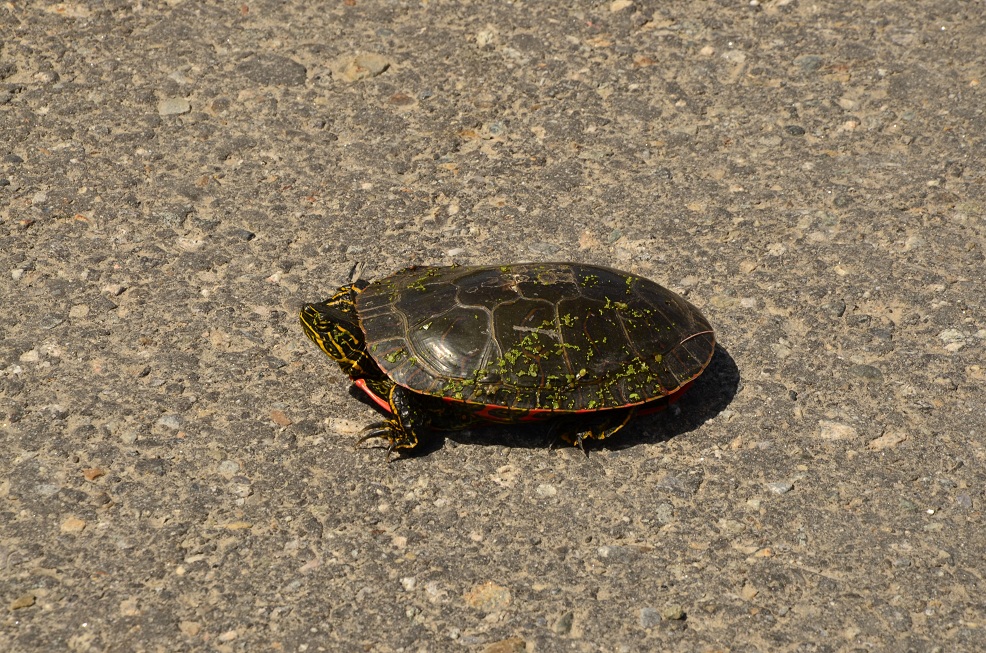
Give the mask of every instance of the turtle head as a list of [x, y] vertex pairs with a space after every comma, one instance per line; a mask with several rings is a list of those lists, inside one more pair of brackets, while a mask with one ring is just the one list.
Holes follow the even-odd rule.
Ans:
[[352, 379], [375, 376], [374, 370], [379, 374], [378, 368], [366, 351], [365, 338], [360, 327], [355, 305], [355, 298], [362, 289], [366, 287], [366, 282], [356, 282], [342, 287], [331, 297], [319, 303], [310, 303], [303, 306], [299, 319], [307, 336], [332, 359], [338, 362], [343, 371]]

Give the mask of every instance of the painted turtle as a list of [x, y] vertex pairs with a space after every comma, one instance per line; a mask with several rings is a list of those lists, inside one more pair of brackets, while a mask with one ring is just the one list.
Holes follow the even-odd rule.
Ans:
[[356, 444], [378, 436], [389, 441], [388, 453], [413, 449], [426, 429], [461, 429], [484, 421], [505, 423], [554, 419], [563, 438], [582, 447], [585, 438], [603, 439], [615, 433], [635, 414], [658, 411], [676, 399], [708, 365], [716, 343], [709, 322], [687, 300], [647, 279], [613, 269], [574, 263], [533, 263], [496, 266], [411, 267], [373, 282], [353, 281], [322, 302], [304, 305], [300, 317], [305, 332], [390, 417], [367, 427]]

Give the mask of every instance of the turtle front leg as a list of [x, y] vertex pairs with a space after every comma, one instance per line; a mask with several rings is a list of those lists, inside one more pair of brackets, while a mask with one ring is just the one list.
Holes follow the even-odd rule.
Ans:
[[414, 393], [400, 386], [392, 385], [388, 399], [392, 418], [371, 424], [363, 429], [363, 434], [356, 442], [357, 447], [364, 441], [375, 438], [382, 438], [388, 440], [388, 463], [394, 451], [411, 450], [417, 447], [419, 441], [418, 432], [427, 425], [428, 421], [426, 414], [418, 407]]

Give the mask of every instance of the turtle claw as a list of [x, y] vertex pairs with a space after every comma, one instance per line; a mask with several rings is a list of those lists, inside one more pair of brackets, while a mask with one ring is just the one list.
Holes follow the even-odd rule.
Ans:
[[361, 430], [361, 436], [356, 440], [355, 447], [358, 449], [362, 443], [370, 439], [379, 438], [388, 439], [392, 451], [395, 445], [394, 430], [394, 424], [390, 421], [383, 421], [370, 424]]
[[585, 445], [585, 439], [582, 432], [578, 431], [574, 433], [568, 432], [563, 432], [559, 433], [561, 423], [557, 422], [550, 428], [549, 433], [554, 435], [553, 441], [549, 446], [549, 452], [558, 448], [560, 442], [563, 442], [570, 446], [578, 447], [588, 459], [589, 455]]
[[370, 424], [361, 430], [362, 435], [357, 440], [354, 448], [359, 449], [361, 444], [366, 441], [376, 438], [380, 438], [388, 441], [387, 450], [387, 463], [391, 461], [395, 451], [402, 449], [412, 448], [416, 442], [409, 444], [409, 439], [400, 437], [406, 433], [406, 432], [396, 420], [386, 420]]
[[586, 458], [589, 458], [589, 453], [585, 445], [586, 440], [581, 432], [574, 435], [566, 434], [557, 435], [549, 446], [549, 450], [552, 451], [558, 448], [559, 442], [563, 442], [570, 446], [576, 447], [584, 454]]
[[584, 420], [577, 423], [573, 421], [561, 421], [552, 426], [551, 433], [558, 433], [549, 449], [555, 449], [559, 441], [563, 441], [572, 446], [577, 448], [588, 458], [589, 454], [586, 444], [591, 440], [601, 441], [611, 436], [625, 426], [634, 414], [635, 410], [631, 409], [623, 412], [609, 412], [595, 418], [587, 424]]
[[581, 432], [577, 434], [577, 438], [575, 444], [588, 460], [589, 454], [584, 445], [584, 439]]

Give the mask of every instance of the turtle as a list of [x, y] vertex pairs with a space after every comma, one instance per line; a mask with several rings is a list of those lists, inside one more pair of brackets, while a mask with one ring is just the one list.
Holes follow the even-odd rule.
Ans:
[[306, 334], [387, 416], [363, 429], [357, 444], [376, 437], [388, 442], [388, 456], [414, 451], [428, 431], [462, 429], [485, 423], [511, 423], [550, 420], [562, 438], [584, 450], [586, 440], [601, 440], [615, 434], [635, 415], [659, 411], [677, 399], [707, 367], [715, 349], [715, 336], [707, 319], [686, 299], [646, 278], [607, 267], [567, 262], [474, 266], [412, 266], [374, 281], [352, 280], [322, 302], [304, 304], [299, 318]]

